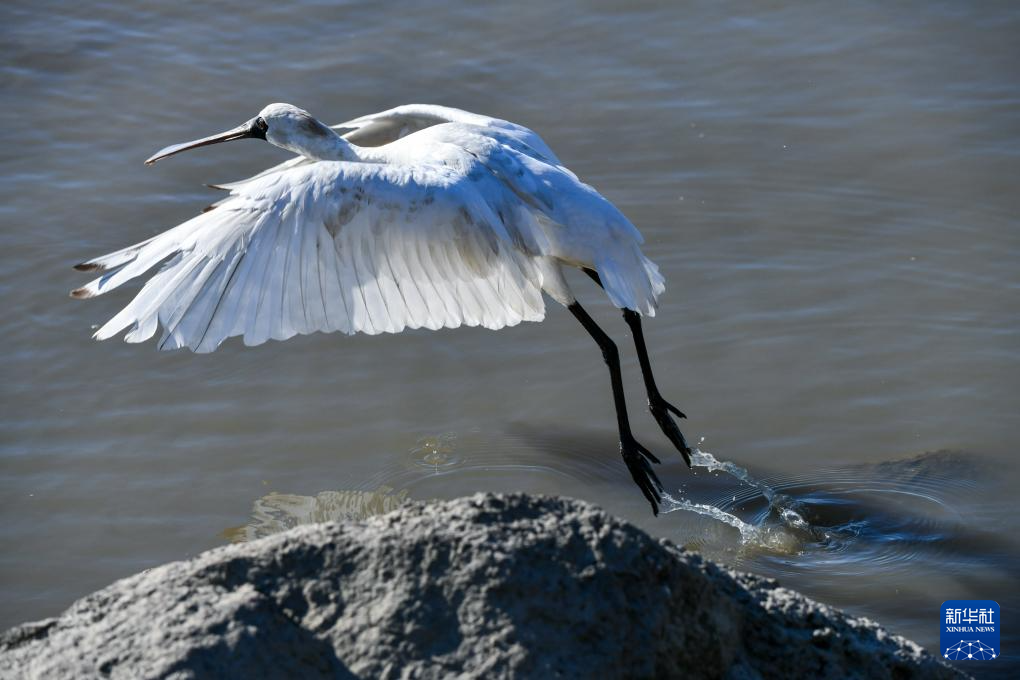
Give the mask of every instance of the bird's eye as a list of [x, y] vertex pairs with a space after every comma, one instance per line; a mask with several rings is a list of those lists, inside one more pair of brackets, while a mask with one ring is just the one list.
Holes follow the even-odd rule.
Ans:
[[266, 132], [268, 129], [268, 125], [262, 116], [256, 118], [255, 124], [257, 128], [263, 132]]

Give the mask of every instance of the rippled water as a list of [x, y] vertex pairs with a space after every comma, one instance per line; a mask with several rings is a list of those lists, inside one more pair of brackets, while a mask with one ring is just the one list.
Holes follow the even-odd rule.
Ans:
[[[1020, 540], [1015, 531], [1014, 504], [1005, 500], [1015, 489], [1016, 474], [1002, 469], [1003, 462], [956, 451], [938, 451], [892, 462], [821, 467], [797, 473], [738, 478], [721, 474], [714, 485], [697, 485], [689, 494], [700, 498], [675, 500], [673, 509], [693, 511], [734, 527], [740, 532], [691, 531], [688, 546], [750, 570], [775, 576], [785, 583], [810, 582], [813, 593], [824, 600], [868, 602], [867, 613], [884, 622], [896, 621], [899, 631], [931, 629], [934, 593], [953, 592], [966, 599], [980, 599], [981, 593], [996, 592], [1003, 611], [1017, 611], [1016, 565], [1020, 562]], [[1002, 649], [1007, 656], [1020, 639], [1004, 617]], [[1009, 658], [1004, 666], [969, 668], [979, 675], [991, 669], [1009, 677], [1016, 663]]]
[[[8, 3], [0, 7], [0, 135], [4, 378], [0, 476], [0, 627], [57, 613], [76, 597], [134, 571], [305, 518], [379, 510], [398, 497], [449, 497], [483, 489], [558, 492], [593, 500], [647, 528], [882, 622], [926, 645], [937, 644], [937, 607], [944, 599], [981, 596], [1016, 612], [1014, 450], [1019, 412], [1020, 168], [1020, 13], [1012, 4], [920, 3], [802, 7], [784, 3], [539, 3], [490, 8], [451, 2], [400, 11], [384, 3], [203, 4]], [[204, 149], [145, 170], [140, 162], [161, 146], [228, 128], [282, 99], [333, 122], [411, 101], [443, 103], [512, 119], [537, 129], [570, 167], [616, 202], [641, 229], [669, 284], [659, 316], [645, 326], [660, 386], [691, 418], [683, 424], [690, 439], [789, 499], [809, 529], [795, 532], [757, 488], [720, 471], [686, 470], [642, 410], [639, 373], [620, 319], [581, 276], [575, 280], [582, 299], [624, 349], [627, 384], [639, 438], [665, 460], [660, 476], [677, 500], [704, 504], [784, 538], [778, 549], [743, 544], [738, 530], [713, 518], [678, 510], [653, 521], [615, 453], [611, 397], [597, 348], [563, 309], [550, 308], [548, 321], [493, 333], [474, 329], [382, 337], [311, 336], [249, 349], [230, 342], [213, 355], [157, 354], [153, 347], [90, 342], [90, 327], [109, 318], [129, 298], [116, 294], [83, 304], [65, 295], [84, 280], [69, 265], [152, 235], [194, 214], [212, 198], [202, 183], [236, 179], [284, 158], [281, 151], [254, 142]]]

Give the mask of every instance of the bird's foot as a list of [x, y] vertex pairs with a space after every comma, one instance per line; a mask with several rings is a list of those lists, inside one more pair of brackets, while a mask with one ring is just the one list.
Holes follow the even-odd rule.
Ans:
[[620, 450], [624, 461], [634, 480], [650, 504], [654, 515], [658, 515], [659, 505], [661, 501], [662, 485], [650, 464], [661, 462], [646, 448], [638, 442], [631, 435], [621, 438]]
[[692, 463], [691, 458], [692, 452], [679, 428], [670, 414], [671, 412], [680, 418], [686, 418], [685, 414], [657, 394], [649, 396], [649, 410], [665, 435], [681, 453], [689, 468]]

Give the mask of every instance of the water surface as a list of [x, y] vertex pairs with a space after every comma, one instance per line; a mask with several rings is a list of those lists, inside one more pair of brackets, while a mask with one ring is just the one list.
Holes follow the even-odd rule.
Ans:
[[[288, 517], [286, 508], [314, 516], [314, 498], [336, 511], [386, 507], [376, 490], [426, 500], [491, 489], [559, 492], [595, 501], [661, 535], [781, 579], [786, 585], [880, 621], [926, 645], [938, 645], [937, 611], [943, 599], [993, 598], [1016, 620], [1014, 461], [1020, 381], [1020, 114], [1020, 14], [1013, 4], [873, 3], [807, 8], [790, 3], [540, 3], [487, 8], [454, 1], [398, 10], [383, 3], [329, 4], [307, 0], [292, 5], [6, 2], [0, 10], [0, 123], [3, 380], [0, 467], [0, 627], [56, 614], [77, 597], [138, 570], [196, 553]], [[202, 149], [146, 169], [140, 162], [161, 146], [233, 127], [271, 101], [290, 101], [331, 123], [404, 102], [441, 103], [508, 118], [537, 129], [570, 167], [610, 198], [640, 227], [669, 285], [659, 316], [645, 325], [660, 386], [691, 418], [683, 424], [690, 439], [797, 501], [817, 535], [799, 536], [785, 552], [748, 549], [731, 525], [684, 510], [653, 520], [615, 453], [611, 395], [598, 350], [569, 314], [551, 305], [547, 321], [493, 333], [475, 328], [374, 337], [309, 336], [249, 349], [231, 340], [213, 355], [158, 354], [151, 345], [91, 342], [90, 330], [128, 302], [128, 290], [83, 304], [65, 295], [84, 280], [70, 265], [145, 238], [186, 219], [216, 196], [201, 184], [239, 178], [285, 158], [283, 151], [252, 142]], [[576, 278], [582, 300], [625, 349], [626, 384], [639, 438], [666, 460], [660, 473], [674, 497], [719, 508], [751, 526], [772, 526], [759, 490], [722, 473], [687, 472], [642, 409], [640, 376], [621, 319], [583, 277]], [[922, 477], [902, 473], [909, 461], [924, 453]], [[882, 464], [895, 466], [885, 487]]]

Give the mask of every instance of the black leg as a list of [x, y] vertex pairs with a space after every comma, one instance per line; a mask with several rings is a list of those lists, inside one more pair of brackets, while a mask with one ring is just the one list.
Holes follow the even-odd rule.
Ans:
[[670, 415], [671, 410], [678, 418], [686, 418], [685, 414], [668, 402], [660, 395], [653, 376], [644, 339], [640, 314], [625, 308], [623, 315], [626, 322], [631, 329], [635, 344], [647, 392], [649, 409], [662, 431], [680, 452], [688, 466], [691, 466], [691, 450], [678, 426]]
[[654, 514], [658, 515], [658, 505], [661, 501], [662, 485], [651, 467], [650, 462], [661, 462], [643, 446], [635, 440], [631, 432], [625, 403], [618, 349], [615, 344], [579, 304], [575, 302], [567, 307], [598, 344], [609, 369], [620, 436], [620, 448], [622, 456], [634, 480], [650, 503]]
[[[678, 418], [686, 418], [685, 414], [664, 399], [659, 392], [652, 371], [644, 338], [640, 315], [633, 310], [623, 309], [623, 316], [632, 333], [647, 393], [649, 409], [662, 431], [680, 452], [688, 466], [691, 466], [691, 450], [678, 426], [670, 415], [671, 410]], [[583, 269], [601, 288], [602, 284], [597, 273], [593, 270]]]

